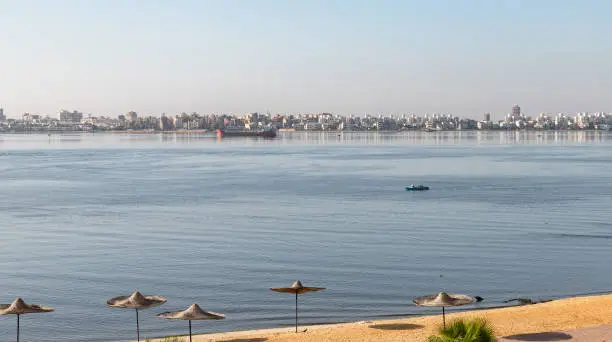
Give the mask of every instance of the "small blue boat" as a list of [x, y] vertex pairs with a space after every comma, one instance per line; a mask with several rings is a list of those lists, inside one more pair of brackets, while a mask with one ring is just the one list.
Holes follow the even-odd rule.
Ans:
[[411, 185], [405, 187], [405, 190], [408, 191], [423, 191], [431, 189], [427, 186], [421, 185], [415, 185], [411, 184]]

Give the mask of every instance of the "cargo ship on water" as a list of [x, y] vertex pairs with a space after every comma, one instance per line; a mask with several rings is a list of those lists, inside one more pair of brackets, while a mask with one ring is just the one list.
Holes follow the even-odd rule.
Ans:
[[255, 129], [255, 130], [238, 127], [224, 127], [226, 128], [216, 130], [217, 135], [219, 138], [230, 137], [254, 137], [273, 138], [277, 135], [275, 127], [268, 127], [261, 129]]

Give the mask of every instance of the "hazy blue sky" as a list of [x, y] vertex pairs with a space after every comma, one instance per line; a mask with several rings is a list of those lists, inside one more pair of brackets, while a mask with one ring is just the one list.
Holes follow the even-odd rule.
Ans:
[[185, 111], [210, 112], [243, 112], [247, 111], [365, 113], [445, 112], [476, 117], [488, 111], [500, 118], [516, 102], [530, 115], [545, 111], [612, 111], [612, 19], [612, 0], [435, 0], [427, 1], [295, 0], [220, 0], [216, 1], [126, 0], [0, 0], [0, 102], [11, 117], [26, 112], [55, 115], [60, 108], [75, 109], [96, 115], [119, 114], [133, 109], [142, 114]]

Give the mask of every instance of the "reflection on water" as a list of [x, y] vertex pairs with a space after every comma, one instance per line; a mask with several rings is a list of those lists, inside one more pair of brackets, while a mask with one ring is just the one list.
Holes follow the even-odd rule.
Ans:
[[312, 144], [423, 144], [427, 145], [448, 144], [545, 144], [587, 144], [602, 143], [610, 139], [610, 132], [602, 131], [494, 131], [490, 132], [478, 131], [464, 131], [430, 132], [411, 131], [392, 133], [358, 132], [332, 132], [328, 133], [314, 132], [280, 132], [277, 139], [245, 138], [219, 138], [213, 133], [183, 133], [179, 134], [171, 133], [94, 133], [55, 134], [48, 136], [43, 134], [35, 135], [0, 135], [0, 148], [11, 148], [46, 147], [55, 148], [86, 147], [107, 144], [123, 147], [127, 143], [134, 145], [142, 144], [147, 145], [156, 141], [170, 147], [172, 142], [179, 145], [218, 144], [242, 144], [249, 145], [265, 143], [270, 144], [292, 144], [297, 142]]
[[449, 131], [447, 132], [414, 132], [380, 133], [347, 132], [339, 133], [308, 133], [304, 132], [296, 133], [281, 133], [282, 140], [326, 144], [331, 143], [370, 144], [393, 143], [432, 144], [475, 143], [508, 144], [535, 144], [558, 143], [602, 143], [609, 137], [609, 132], [587, 131], [554, 131], [550, 132], [518, 131], [485, 132], [479, 131]]

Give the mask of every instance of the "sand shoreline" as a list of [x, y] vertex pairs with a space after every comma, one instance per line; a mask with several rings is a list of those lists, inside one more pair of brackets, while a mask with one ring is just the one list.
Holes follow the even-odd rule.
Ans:
[[[447, 320], [460, 317], [484, 317], [492, 323], [498, 337], [538, 333], [549, 333], [581, 336], [587, 334], [578, 329], [592, 327], [590, 333], [595, 332], [602, 336], [612, 335], [612, 294], [606, 294], [560, 299], [538, 304], [456, 312], [447, 313]], [[210, 341], [243, 342], [286, 341], [390, 341], [423, 342], [428, 336], [433, 334], [441, 323], [441, 315], [425, 316], [344, 323], [304, 326], [299, 330], [308, 329], [305, 333], [294, 334], [294, 328], [274, 328], [206, 334], [194, 336], [194, 342]], [[151, 341], [160, 342], [164, 339], [151, 339]], [[200, 322], [204, 326], [211, 322]]]

